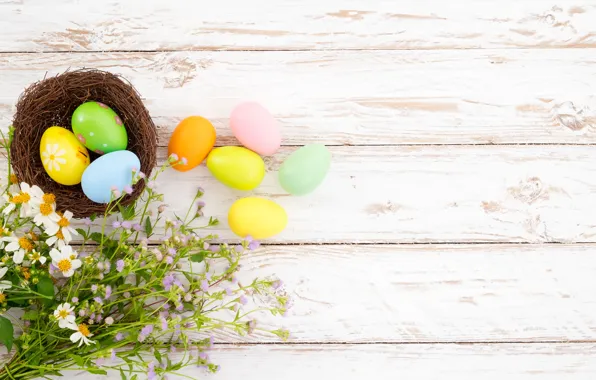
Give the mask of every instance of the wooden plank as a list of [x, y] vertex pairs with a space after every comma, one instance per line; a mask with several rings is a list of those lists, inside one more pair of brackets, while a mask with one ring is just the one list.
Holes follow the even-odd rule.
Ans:
[[[222, 379], [243, 379], [250, 380], [282, 378], [288, 380], [340, 378], [346, 380], [360, 380], [373, 375], [376, 380], [392, 380], [400, 378], [411, 380], [432, 380], [436, 379], [457, 380], [475, 380], [479, 378], [486, 380], [533, 380], [538, 378], [542, 380], [592, 380], [596, 374], [596, 362], [593, 358], [596, 351], [595, 344], [527, 344], [521, 345], [500, 344], [494, 345], [296, 345], [218, 346], [209, 353], [210, 359], [220, 366], [220, 371], [214, 375], [207, 374], [206, 370], [190, 366], [179, 372], [191, 378]], [[106, 377], [77, 372], [77, 378], [83, 380], [102, 380]], [[167, 375], [169, 379], [183, 380], [182, 376]], [[181, 353], [170, 355], [174, 359], [181, 359]], [[117, 372], [109, 372], [115, 379], [119, 376]]]
[[[260, 313], [257, 317], [262, 328], [288, 328], [291, 333], [290, 342], [408, 342], [507, 342], [596, 341], [596, 317], [593, 311], [596, 306], [593, 291], [596, 281], [596, 245], [455, 245], [426, 245], [404, 246], [380, 245], [365, 246], [349, 245], [327, 246], [268, 246], [245, 256], [238, 278], [240, 282], [249, 282], [257, 276], [275, 275], [285, 282], [284, 288], [293, 300], [293, 306], [284, 319]], [[230, 333], [216, 334], [216, 341], [234, 342], [243, 341], [250, 342], [279, 341], [276, 337], [256, 332], [251, 336], [240, 338]]]
[[[188, 172], [166, 171], [159, 179], [159, 191], [164, 193], [169, 215], [185, 215], [199, 185], [205, 189], [205, 215], [219, 218], [220, 225], [211, 229], [223, 239], [233, 241], [237, 238], [230, 231], [227, 222], [228, 209], [236, 199], [247, 196], [259, 196], [274, 200], [287, 210], [289, 218], [288, 228], [280, 234], [267, 240], [268, 243], [357, 243], [507, 242], [595, 242], [596, 229], [590, 209], [596, 208], [596, 152], [591, 147], [555, 146], [546, 149], [542, 146], [457, 146], [453, 147], [411, 146], [403, 147], [331, 147], [332, 161], [330, 172], [322, 185], [311, 194], [301, 197], [291, 196], [283, 191], [277, 180], [277, 169], [286, 156], [296, 148], [285, 147], [273, 157], [266, 158], [267, 173], [261, 185], [255, 190], [246, 192], [228, 188], [214, 179], [204, 164]], [[165, 159], [165, 148], [160, 148], [159, 155]], [[7, 165], [0, 161], [2, 168]]]
[[0, 5], [0, 51], [99, 51], [122, 50], [202, 50], [236, 49], [241, 50], [336, 49], [440, 49], [558, 47], [594, 47], [596, 43], [593, 22], [596, 16], [596, 4], [591, 0], [511, 0], [495, 1], [459, 0], [447, 2], [428, 0], [392, 1], [340, 0], [331, 1], [293, 0], [273, 3], [267, 0], [243, 1], [222, 1], [205, 5], [192, 5], [183, 0], [170, 0], [166, 5], [160, 0], [105, 1], [87, 4], [74, 0], [53, 1], [51, 8], [43, 1], [1, 0]]
[[70, 68], [93, 67], [122, 74], [136, 86], [160, 129], [160, 144], [165, 145], [172, 130], [183, 117], [198, 113], [213, 121], [219, 135], [218, 144], [235, 144], [228, 126], [229, 114], [235, 105], [246, 98], [256, 100], [268, 107], [283, 127], [284, 144], [297, 145], [311, 142], [344, 145], [555, 143], [592, 144], [596, 142], [596, 87], [589, 79], [596, 77], [596, 49], [569, 49], [563, 54], [558, 50], [485, 50], [340, 52], [213, 52], [62, 54], [0, 54], [0, 82], [3, 90], [0, 96], [0, 124], [10, 125], [17, 99], [25, 87], [47, 75], [55, 75]]

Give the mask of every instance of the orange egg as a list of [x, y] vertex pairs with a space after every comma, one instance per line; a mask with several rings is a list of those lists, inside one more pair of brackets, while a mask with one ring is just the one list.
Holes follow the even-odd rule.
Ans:
[[185, 157], [187, 161], [186, 165], [180, 164], [173, 165], [175, 169], [182, 172], [187, 171], [199, 165], [207, 156], [215, 144], [216, 137], [216, 133], [215, 129], [209, 120], [199, 116], [191, 116], [182, 120], [177, 126], [171, 136], [168, 147], [168, 155], [174, 153], [181, 159]]

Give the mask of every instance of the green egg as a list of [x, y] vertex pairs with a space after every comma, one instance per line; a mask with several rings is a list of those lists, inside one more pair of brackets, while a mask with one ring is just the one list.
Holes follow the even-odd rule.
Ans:
[[77, 107], [73, 114], [71, 123], [73, 132], [77, 138], [84, 146], [93, 151], [100, 154], [123, 150], [127, 149], [128, 139], [126, 129], [120, 117], [109, 107], [102, 103], [94, 101], [90, 101], [84, 103]]
[[279, 172], [279, 181], [282, 187], [290, 194], [299, 196], [310, 193], [322, 183], [330, 167], [331, 159], [331, 154], [325, 145], [319, 144], [310, 144], [300, 148], [287, 157], [280, 167]]

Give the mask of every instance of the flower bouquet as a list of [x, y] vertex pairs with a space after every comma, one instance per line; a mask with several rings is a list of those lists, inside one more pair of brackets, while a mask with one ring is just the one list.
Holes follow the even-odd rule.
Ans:
[[[199, 233], [219, 222], [210, 217], [202, 228], [196, 226], [203, 218], [203, 190], [199, 188], [185, 216], [167, 218], [163, 198], [156, 186], [158, 176], [169, 167], [184, 163], [184, 158], [171, 157], [150, 176], [135, 169], [133, 184], [122, 191], [115, 190], [104, 214], [91, 216], [76, 224], [69, 210], [57, 210], [55, 196], [36, 186], [21, 182], [12, 174], [9, 160], [7, 180], [2, 190], [0, 216], [0, 341], [8, 350], [11, 359], [0, 369], [0, 379], [30, 379], [61, 375], [68, 370], [81, 370], [106, 375], [110, 370], [126, 379], [158, 379], [192, 364], [215, 373], [219, 367], [209, 359], [208, 352], [213, 346], [213, 332], [228, 329], [239, 335], [251, 334], [255, 330], [267, 331], [283, 339], [288, 337], [288, 330], [266, 330], [258, 326], [253, 316], [263, 311], [282, 316], [291, 303], [278, 278], [255, 279], [248, 284], [239, 283], [236, 278], [242, 254], [258, 246], [258, 242], [246, 237], [240, 245], [210, 244], [217, 236]], [[133, 203], [124, 206], [120, 201], [142, 181], [145, 185], [142, 195]], [[8, 152], [12, 139], [12, 130], [2, 145]], [[74, 236], [78, 236], [77, 245], [71, 245]]]

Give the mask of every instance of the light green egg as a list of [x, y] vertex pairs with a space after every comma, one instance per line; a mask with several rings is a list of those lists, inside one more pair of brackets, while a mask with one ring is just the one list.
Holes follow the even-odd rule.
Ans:
[[93, 151], [100, 154], [123, 150], [127, 149], [128, 139], [126, 129], [120, 117], [109, 107], [102, 103], [94, 101], [90, 101], [82, 104], [73, 112], [71, 125], [73, 132], [77, 138], [84, 146]]
[[300, 148], [287, 157], [280, 167], [279, 172], [279, 181], [284, 190], [293, 195], [304, 195], [310, 193], [321, 184], [326, 176], [330, 166], [331, 158], [331, 154], [325, 145], [319, 144], [310, 144]]

